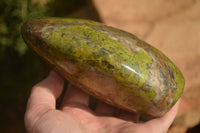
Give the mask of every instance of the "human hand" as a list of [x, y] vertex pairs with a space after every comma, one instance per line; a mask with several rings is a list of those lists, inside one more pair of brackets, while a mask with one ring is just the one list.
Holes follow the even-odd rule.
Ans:
[[173, 108], [166, 114], [163, 117], [154, 119], [143, 123], [135, 123], [132, 121], [136, 118], [134, 114], [132, 114], [125, 112], [120, 113], [118, 117], [113, 117], [115, 110], [115, 108], [109, 105], [103, 103], [99, 103], [95, 111], [93, 111], [88, 107], [89, 95], [82, 91], [78, 88], [72, 85], [70, 85], [65, 95], [60, 108], [56, 110], [56, 100], [61, 94], [63, 89], [64, 83], [64, 79], [54, 72], [51, 72], [49, 76], [45, 79], [33, 87], [32, 91], [29, 98], [27, 105], [27, 109], [25, 115], [25, 124], [26, 128], [29, 133], [165, 133], [173, 121], [177, 112], [179, 103], [178, 101]]

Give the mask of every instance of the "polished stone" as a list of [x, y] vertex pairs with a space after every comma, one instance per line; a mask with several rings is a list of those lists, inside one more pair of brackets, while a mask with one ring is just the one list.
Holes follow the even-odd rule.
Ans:
[[95, 22], [87, 20], [73, 19], [48, 18], [44, 19], [38, 19], [27, 21], [22, 28], [22, 35], [27, 45], [37, 52], [41, 56], [54, 66], [56, 70], [68, 80], [90, 94], [114, 106], [133, 112], [138, 113], [146, 117], [159, 117], [166, 113], [176, 102], [178, 100], [182, 93], [184, 85], [184, 78], [179, 70], [170, 59], [165, 56], [162, 52], [136, 37], [134, 35], [118, 29], [114, 28]]

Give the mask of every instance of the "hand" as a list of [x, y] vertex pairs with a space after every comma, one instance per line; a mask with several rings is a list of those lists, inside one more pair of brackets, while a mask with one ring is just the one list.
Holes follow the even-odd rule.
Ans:
[[99, 103], [95, 111], [90, 110], [88, 106], [89, 95], [85, 93], [78, 88], [74, 86], [70, 85], [65, 95], [60, 109], [56, 109], [56, 100], [62, 92], [64, 83], [64, 79], [54, 72], [51, 72], [49, 76], [45, 79], [33, 87], [32, 91], [27, 104], [27, 109], [25, 115], [25, 122], [26, 128], [29, 133], [162, 133], [166, 132], [173, 121], [178, 109], [179, 102], [165, 115], [163, 117], [155, 119], [142, 123], [135, 123], [129, 119], [136, 117], [132, 114], [123, 112], [117, 117], [113, 117], [114, 111], [115, 113], [115, 108], [103, 103]]

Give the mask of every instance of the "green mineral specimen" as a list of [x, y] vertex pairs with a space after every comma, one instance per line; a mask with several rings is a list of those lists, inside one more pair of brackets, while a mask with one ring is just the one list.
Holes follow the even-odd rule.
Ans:
[[27, 21], [22, 27], [22, 35], [24, 40], [28, 46], [54, 66], [57, 71], [70, 82], [74, 84], [93, 96], [107, 103], [125, 110], [140, 114], [144, 116], [153, 118], [162, 116], [164, 114], [174, 105], [181, 95], [184, 87], [184, 78], [179, 70], [165, 55], [155, 48], [131, 34], [124, 31], [101, 24], [93, 21], [77, 19], [51, 18], [45, 18], [41, 19], [35, 19]]

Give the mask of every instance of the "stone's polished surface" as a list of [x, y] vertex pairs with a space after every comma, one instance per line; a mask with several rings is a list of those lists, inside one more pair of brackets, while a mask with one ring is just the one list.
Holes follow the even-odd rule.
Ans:
[[43, 19], [36, 19], [27, 21], [22, 28], [22, 35], [27, 45], [37, 52], [41, 56], [54, 66], [59, 73], [72, 83], [78, 86], [90, 94], [114, 106], [133, 112], [139, 113], [145, 117], [160, 117], [170, 109], [176, 102], [182, 93], [184, 85], [184, 79], [181, 73], [177, 67], [163, 54], [160, 51], [139, 39], [135, 36], [122, 30], [117, 29], [95, 22], [87, 20], [73, 19], [49, 18], [45, 18]]

